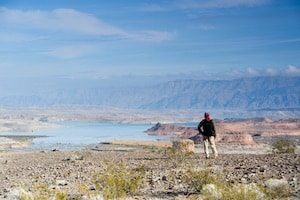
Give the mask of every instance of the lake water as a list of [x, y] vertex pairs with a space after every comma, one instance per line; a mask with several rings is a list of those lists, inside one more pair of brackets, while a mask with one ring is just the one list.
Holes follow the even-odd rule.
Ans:
[[153, 125], [145, 125], [123, 124], [106, 123], [86, 122], [63, 122], [65, 123], [60, 123], [58, 128], [37, 131], [33, 133], [15, 132], [5, 133], [1, 133], [1, 135], [42, 135], [48, 137], [38, 137], [34, 139], [30, 149], [51, 149], [55, 148], [62, 149], [73, 149], [85, 147], [91, 145], [95, 145], [102, 142], [108, 142], [114, 140], [146, 140], [150, 141], [165, 140], [168, 138], [167, 137], [161, 136], [150, 136], [143, 132]]

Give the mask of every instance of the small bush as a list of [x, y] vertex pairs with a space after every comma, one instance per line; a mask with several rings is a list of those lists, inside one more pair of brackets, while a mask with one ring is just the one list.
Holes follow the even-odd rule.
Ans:
[[220, 188], [221, 198], [223, 200], [243, 200], [247, 199], [248, 200], [252, 200], [265, 199], [265, 196], [259, 189], [256, 185], [251, 185], [237, 184], [231, 185], [227, 184]]
[[247, 184], [231, 184], [225, 181], [223, 174], [215, 173], [210, 169], [199, 171], [189, 170], [185, 172], [183, 178], [183, 183], [188, 187], [186, 188], [192, 189], [193, 194], [200, 193], [203, 200], [219, 200], [217, 199], [225, 200], [245, 200], [243, 199], [252, 200], [263, 200], [284, 199], [288, 199], [292, 195], [292, 191], [289, 185], [280, 185], [272, 187], [272, 188], [254, 184], [255, 183]]
[[285, 199], [289, 199], [289, 197], [290, 197], [292, 193], [291, 194], [291, 189], [286, 187], [281, 187], [279, 188], [273, 189], [269, 189], [265, 191], [265, 193], [268, 198], [268, 199], [272, 200], [273, 199], [279, 199], [283, 200]]
[[55, 199], [58, 200], [67, 200], [67, 195], [68, 197], [67, 192], [63, 191], [58, 191], [56, 194], [56, 195]]
[[135, 194], [142, 186], [145, 174], [145, 170], [142, 168], [133, 169], [127, 168], [122, 164], [120, 165], [111, 165], [106, 169], [104, 173], [99, 174], [94, 177], [94, 182], [96, 186], [96, 188], [102, 191], [105, 199], [118, 199], [123, 198], [129, 195]]
[[181, 151], [180, 149], [176, 149], [171, 147], [167, 147], [165, 151], [165, 155], [171, 162], [173, 166], [174, 167], [176, 168], [182, 166], [183, 164], [187, 164], [186, 160], [191, 158], [194, 154], [193, 152], [185, 151]]
[[263, 191], [266, 196], [266, 199], [272, 200], [275, 199], [281, 199], [279, 200], [289, 199], [289, 198], [292, 194], [292, 190], [289, 185], [281, 185], [276, 187], [270, 188], [268, 188], [261, 186], [262, 191]]
[[215, 200], [219, 199], [226, 200], [246, 200], [244, 199], [251, 200], [272, 200], [276, 199], [280, 200], [287, 199], [291, 196], [291, 189], [287, 186], [284, 187], [282, 186], [274, 188], [268, 188], [261, 186], [259, 186], [253, 183], [251, 184], [234, 184], [222, 183], [224, 184], [220, 184], [212, 185], [215, 187], [210, 187], [210, 189], [208, 189], [207, 185], [204, 186], [202, 191], [203, 199], [206, 200]]
[[89, 199], [92, 199], [98, 196], [99, 196], [99, 191], [93, 190], [91, 190], [89, 186], [87, 184], [83, 183], [78, 183], [77, 185], [77, 189], [81, 194], [85, 196]]
[[289, 140], [287, 140], [281, 139], [283, 140], [278, 140], [272, 144], [273, 151], [276, 153], [295, 153], [296, 149], [296, 144], [293, 142]]
[[66, 191], [56, 190], [54, 190], [50, 189], [48, 184], [44, 183], [37, 183], [33, 185], [30, 192], [23, 191], [20, 196], [20, 200], [47, 200], [51, 199], [60, 200], [67, 200], [67, 197], [68, 195]]
[[21, 200], [46, 200], [50, 199], [51, 195], [51, 192], [47, 184], [43, 183], [36, 183], [38, 184], [33, 185], [32, 189], [32, 193], [22, 193], [20, 197]]
[[200, 192], [205, 184], [216, 184], [220, 182], [219, 177], [215, 176], [211, 170], [206, 170], [198, 171], [188, 170], [184, 175], [183, 180], [186, 185], [187, 183], [188, 188], [191, 188], [197, 192]]
[[27, 193], [23, 192], [22, 192], [19, 198], [21, 199], [19, 200], [34, 200], [34, 197], [30, 194], [26, 192]]

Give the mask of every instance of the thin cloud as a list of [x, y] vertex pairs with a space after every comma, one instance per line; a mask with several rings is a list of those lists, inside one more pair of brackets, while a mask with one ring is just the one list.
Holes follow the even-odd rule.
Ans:
[[279, 70], [272, 68], [267, 68], [266, 71], [266, 75], [273, 76], [275, 76], [279, 74]]
[[35, 11], [12, 10], [5, 8], [1, 8], [0, 13], [1, 18], [4, 23], [9, 23], [33, 28], [44, 29], [49, 30], [72, 31], [85, 34], [94, 35], [126, 35], [126, 33], [120, 29], [113, 26], [107, 24], [91, 15], [84, 13], [71, 9], [58, 9], [51, 11], [47, 11], [33, 10]]
[[245, 69], [240, 70], [236, 69], [234, 69], [227, 73], [225, 74], [229, 77], [235, 78], [242, 77], [248, 77], [267, 76], [278, 76], [276, 75], [285, 76], [300, 76], [300, 67], [290, 65], [284, 68], [270, 68], [262, 69], [249, 67]]
[[31, 42], [33, 41], [44, 40], [48, 38], [45, 36], [38, 36], [30, 34], [17, 33], [11, 32], [0, 32], [0, 43], [16, 43]]
[[84, 56], [89, 54], [95, 51], [95, 49], [93, 46], [83, 45], [75, 45], [71, 46], [67, 46], [56, 48], [45, 53], [44, 54], [59, 58], [64, 59], [70, 59]]
[[165, 5], [151, 4], [143, 4], [139, 6], [137, 10], [143, 12], [158, 12], [167, 11], [171, 8], [169, 8]]
[[222, 8], [243, 7], [250, 7], [259, 6], [267, 4], [271, 2], [271, 0], [174, 0], [172, 1], [166, 1], [160, 4], [143, 4], [139, 6], [137, 10], [139, 11], [152, 12], [159, 12], [177, 10], [187, 10], [208, 9]]
[[0, 22], [8, 27], [21, 28], [39, 29], [49, 31], [62, 31], [93, 36], [102, 36], [115, 37], [125, 39], [129, 39], [147, 41], [161, 41], [170, 40], [173, 34], [165, 31], [153, 31], [155, 30], [147, 31], [142, 30], [134, 32], [125, 30], [119, 27], [111, 25], [91, 14], [80, 12], [76, 10], [72, 9], [56, 9], [51, 11], [31, 10], [26, 11], [20, 10], [14, 10], [2, 7], [0, 9]]
[[292, 76], [300, 76], [300, 67], [296, 67], [296, 66], [291, 65], [289, 66], [285, 69], [285, 73]]
[[246, 74], [252, 76], [256, 76], [260, 74], [261, 73], [257, 70], [253, 68], [249, 67], [246, 69]]
[[187, 9], [203, 9], [218, 8], [222, 8], [241, 7], [247, 7], [258, 6], [266, 4], [270, 2], [270, 0], [178, 0], [174, 3], [176, 4], [178, 8]]
[[201, 25], [198, 27], [200, 30], [207, 31], [216, 29], [215, 26], [209, 25]]
[[133, 33], [130, 37], [143, 41], [161, 42], [171, 40], [174, 38], [175, 34], [176, 33], [172, 33], [165, 31], [153, 31], [150, 30], [146, 31], [142, 31], [134, 33]]

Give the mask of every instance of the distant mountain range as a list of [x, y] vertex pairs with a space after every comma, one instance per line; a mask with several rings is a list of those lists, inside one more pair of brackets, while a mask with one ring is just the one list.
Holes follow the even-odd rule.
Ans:
[[111, 106], [122, 108], [157, 109], [232, 109], [230, 108], [247, 110], [262, 109], [300, 109], [300, 77], [278, 77], [266, 77], [244, 78], [229, 80], [179, 80], [145, 86], [116, 86], [110, 87], [101, 85], [85, 87], [57, 89], [43, 88], [29, 94], [19, 94], [0, 96], [0, 105], [5, 106], [47, 106], [70, 105], [84, 105]]

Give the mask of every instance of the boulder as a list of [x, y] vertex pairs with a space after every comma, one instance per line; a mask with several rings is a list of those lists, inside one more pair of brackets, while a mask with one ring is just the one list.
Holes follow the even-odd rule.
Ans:
[[172, 147], [175, 151], [188, 152], [194, 152], [195, 150], [194, 142], [192, 140], [188, 139], [180, 139], [182, 140], [177, 140], [172, 142]]
[[269, 180], [265, 181], [265, 186], [270, 189], [274, 189], [278, 188], [287, 187], [289, 186], [288, 181], [284, 179], [267, 179]]
[[33, 197], [32, 193], [26, 191], [22, 188], [16, 188], [14, 189], [7, 194], [6, 199], [12, 199], [10, 200], [19, 199], [33, 199]]

